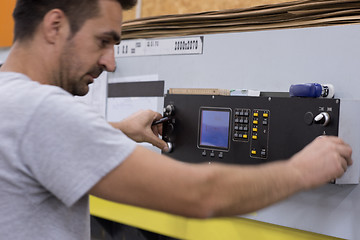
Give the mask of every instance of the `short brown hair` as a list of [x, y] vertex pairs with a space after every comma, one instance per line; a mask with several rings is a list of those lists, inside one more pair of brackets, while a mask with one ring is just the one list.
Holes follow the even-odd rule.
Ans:
[[[53, 9], [59, 9], [63, 11], [68, 18], [70, 23], [71, 31], [73, 35], [80, 29], [86, 20], [96, 16], [99, 12], [99, 5], [98, 7], [99, 0], [17, 0], [16, 6], [13, 15], [15, 23], [14, 34], [14, 40], [24, 40], [32, 37], [38, 25], [39, 25], [46, 13]], [[137, 0], [115, 0], [120, 3], [123, 9], [127, 10], [136, 5]]]

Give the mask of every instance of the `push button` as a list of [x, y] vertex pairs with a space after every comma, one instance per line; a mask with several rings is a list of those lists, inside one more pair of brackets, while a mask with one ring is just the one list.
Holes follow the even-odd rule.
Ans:
[[257, 139], [257, 135], [253, 135], [252, 138], [252, 139], [256, 140]]
[[262, 157], [266, 157], [266, 149], [262, 149], [260, 154], [261, 154]]
[[263, 113], [263, 117], [266, 118], [270, 115], [267, 113]]
[[252, 150], [251, 153], [252, 155], [256, 155], [257, 151], [256, 153], [256, 150]]
[[215, 153], [213, 151], [210, 153], [210, 157], [215, 157]]
[[202, 153], [202, 157], [203, 155], [205, 158], [206, 154], [206, 152], [205, 149]]
[[219, 158], [223, 158], [223, 152], [220, 152], [218, 156]]

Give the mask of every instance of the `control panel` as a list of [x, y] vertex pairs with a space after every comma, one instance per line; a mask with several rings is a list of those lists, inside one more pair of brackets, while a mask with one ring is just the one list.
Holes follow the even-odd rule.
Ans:
[[169, 121], [165, 122], [163, 126], [163, 140], [167, 142], [171, 150], [165, 154], [182, 161], [195, 163], [206, 162], [219, 162], [239, 164], [257, 164], [271, 161], [287, 159], [300, 150], [318, 136], [323, 135], [338, 135], [340, 99], [283, 97], [263, 97], [231, 96], [185, 95], [167, 94], [164, 101], [164, 117], [168, 117]]

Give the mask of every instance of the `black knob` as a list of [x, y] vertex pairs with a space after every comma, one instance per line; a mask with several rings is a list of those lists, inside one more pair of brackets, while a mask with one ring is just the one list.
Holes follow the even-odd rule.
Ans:
[[314, 117], [312, 113], [310, 112], [306, 112], [304, 116], [304, 120], [307, 125], [311, 125], [313, 122]]

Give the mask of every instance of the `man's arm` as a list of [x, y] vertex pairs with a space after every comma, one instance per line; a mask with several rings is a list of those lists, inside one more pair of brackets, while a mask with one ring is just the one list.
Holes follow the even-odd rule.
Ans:
[[113, 127], [120, 130], [130, 138], [137, 142], [148, 142], [162, 150], [167, 151], [168, 147], [166, 143], [158, 137], [162, 134], [162, 124], [159, 124], [152, 127], [152, 123], [156, 120], [161, 119], [162, 115], [156, 112], [149, 110], [142, 110], [144, 111], [139, 111], [125, 119], [120, 122], [109, 122]]
[[319, 137], [301, 151], [287, 161], [280, 161], [254, 166], [227, 165], [221, 164], [192, 164], [180, 162], [139, 147], [121, 164], [106, 176], [90, 190], [90, 194], [109, 200], [167, 212], [190, 217], [205, 217], [235, 215], [247, 213], [267, 206], [283, 199], [299, 191], [317, 187], [341, 176], [351, 162], [351, 148], [340, 139], [336, 137]]

